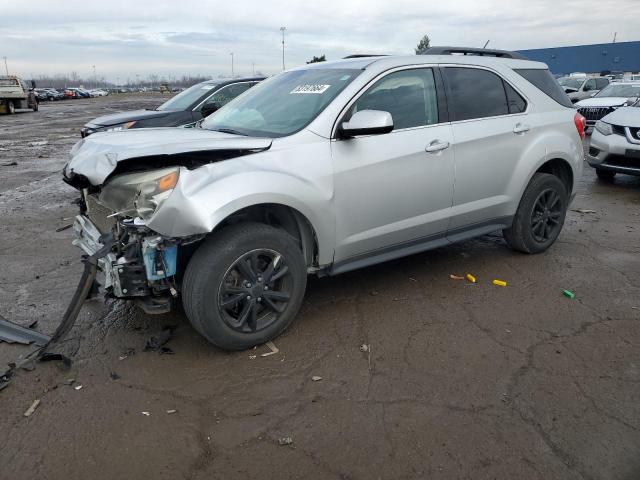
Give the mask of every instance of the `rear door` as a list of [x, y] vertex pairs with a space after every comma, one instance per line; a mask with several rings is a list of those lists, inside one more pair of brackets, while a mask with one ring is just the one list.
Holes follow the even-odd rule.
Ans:
[[455, 168], [455, 181], [452, 214], [449, 237], [454, 236], [464, 230], [499, 228], [507, 220], [509, 204], [513, 199], [507, 195], [508, 185], [533, 129], [526, 119], [527, 102], [522, 94], [494, 71], [482, 67], [448, 66], [443, 68], [454, 142]]
[[403, 248], [419, 248], [420, 243], [439, 237], [444, 241], [452, 199], [453, 177], [453, 161], [451, 128], [446, 119], [446, 109], [443, 96], [438, 96], [438, 88], [443, 89], [438, 70], [431, 68], [409, 68], [395, 71], [382, 76], [351, 104], [341, 121], [345, 121], [358, 110], [379, 110], [391, 113], [395, 128], [389, 133], [334, 140], [332, 144], [336, 221], [336, 262], [362, 255], [393, 255]]

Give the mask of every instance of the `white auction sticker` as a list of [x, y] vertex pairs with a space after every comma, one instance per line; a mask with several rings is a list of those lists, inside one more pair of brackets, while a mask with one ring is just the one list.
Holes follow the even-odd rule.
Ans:
[[321, 94], [325, 92], [331, 85], [311, 84], [305, 84], [295, 87], [289, 94]]

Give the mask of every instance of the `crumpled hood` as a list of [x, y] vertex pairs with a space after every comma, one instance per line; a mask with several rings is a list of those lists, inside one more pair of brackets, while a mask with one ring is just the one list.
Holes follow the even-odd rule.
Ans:
[[63, 172], [67, 180], [77, 174], [87, 178], [92, 185], [100, 185], [116, 168], [119, 162], [134, 158], [144, 160], [144, 157], [168, 156], [196, 152], [238, 151], [238, 156], [249, 151], [261, 151], [270, 148], [272, 140], [268, 138], [247, 137], [195, 128], [190, 129], [169, 127], [161, 128], [136, 129], [112, 132], [96, 133], [79, 141], [71, 150], [70, 159]]
[[601, 120], [605, 122], [616, 125], [628, 127], [640, 127], [640, 107], [622, 107], [607, 115]]
[[99, 117], [89, 122], [87, 126], [101, 127], [121, 124], [123, 123], [151, 118], [161, 118], [174, 112], [170, 111], [146, 110], [136, 110], [134, 111], [122, 112]]
[[611, 107], [624, 105], [628, 101], [628, 97], [594, 97], [577, 102], [575, 106], [579, 108], [582, 107]]

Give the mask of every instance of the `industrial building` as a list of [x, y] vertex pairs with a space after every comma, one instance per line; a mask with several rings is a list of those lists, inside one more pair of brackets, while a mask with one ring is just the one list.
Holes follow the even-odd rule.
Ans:
[[546, 63], [553, 74], [568, 74], [574, 72], [594, 73], [611, 72], [635, 73], [640, 72], [640, 41], [624, 42], [537, 49], [523, 50], [518, 52], [532, 60]]

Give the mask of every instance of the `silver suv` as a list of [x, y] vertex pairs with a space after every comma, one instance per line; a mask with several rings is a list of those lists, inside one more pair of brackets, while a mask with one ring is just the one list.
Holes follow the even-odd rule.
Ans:
[[544, 65], [501, 51], [456, 50], [437, 48], [425, 55], [408, 57], [372, 56], [308, 65], [271, 77], [215, 112], [197, 129], [161, 128], [97, 133], [77, 143], [64, 170], [65, 181], [82, 191], [81, 214], [75, 219], [76, 244], [95, 260], [104, 276], [101, 283], [109, 295], [134, 300], [148, 312], [166, 312], [180, 295], [188, 319], [211, 343], [226, 349], [244, 349], [271, 339], [281, 333], [296, 316], [304, 296], [307, 274], [332, 275], [501, 230], [509, 247], [525, 253], [544, 252], [558, 237], [583, 166], [584, 121]]

